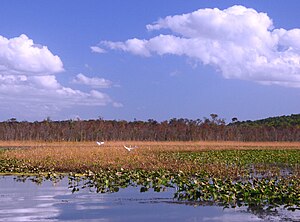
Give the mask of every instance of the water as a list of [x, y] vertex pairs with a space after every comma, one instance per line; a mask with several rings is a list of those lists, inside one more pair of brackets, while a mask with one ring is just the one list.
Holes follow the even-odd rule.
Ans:
[[39, 185], [35, 184], [30, 181], [20, 182], [16, 182], [13, 176], [4, 176], [0, 178], [0, 221], [6, 222], [23, 221], [74, 221], [78, 222], [119, 221], [128, 221], [132, 222], [139, 221], [186, 221], [190, 222], [203, 221], [247, 221], [251, 222], [256, 221], [300, 221], [300, 212], [289, 212], [282, 210], [274, 214], [255, 214], [248, 212], [246, 208], [226, 209], [216, 206], [193, 206], [193, 203], [179, 202], [173, 199], [173, 190], [169, 189], [165, 192], [158, 193], [150, 191], [144, 193], [140, 193], [138, 188], [131, 187], [123, 189], [116, 193], [104, 194], [98, 194], [85, 189], [73, 194], [68, 188], [68, 182], [66, 178], [54, 184], [50, 181], [46, 181]]

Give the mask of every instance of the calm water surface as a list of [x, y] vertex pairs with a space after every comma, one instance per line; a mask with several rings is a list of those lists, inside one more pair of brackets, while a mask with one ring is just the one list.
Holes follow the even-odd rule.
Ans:
[[66, 178], [55, 184], [49, 181], [43, 182], [40, 186], [30, 181], [22, 182], [16, 182], [13, 176], [2, 176], [0, 179], [0, 221], [10, 222], [17, 221], [76, 221], [80, 222], [113, 221], [128, 221], [132, 222], [141, 221], [188, 221], [192, 222], [201, 221], [247, 221], [251, 222], [256, 221], [300, 221], [300, 212], [293, 213], [281, 210], [275, 214], [267, 214], [256, 215], [247, 211], [246, 208], [230, 209], [226, 209], [216, 206], [195, 206], [177, 201], [173, 199], [173, 190], [170, 189], [165, 192], [158, 193], [150, 191], [144, 193], [140, 193], [138, 188], [133, 187], [122, 189], [118, 193], [102, 194], [95, 193], [85, 189], [73, 194], [68, 187], [68, 180]]

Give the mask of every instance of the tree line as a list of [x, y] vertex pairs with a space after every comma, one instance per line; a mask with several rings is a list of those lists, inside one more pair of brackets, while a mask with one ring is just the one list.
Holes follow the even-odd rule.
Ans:
[[[237, 118], [233, 118], [231, 123], [226, 124], [224, 119], [219, 118], [217, 114], [211, 114], [210, 118], [206, 118], [194, 120], [181, 118], [175, 118], [161, 122], [151, 119], [147, 121], [103, 120], [104, 119], [88, 120], [74, 120], [52, 121], [48, 118], [47, 120], [31, 122], [23, 121], [19, 122], [14, 118], [8, 120], [0, 123], [0, 140], [28, 140], [51, 141], [110, 141], [114, 140], [121, 141], [129, 140], [150, 141], [300, 141], [300, 120], [300, 115], [284, 116], [286, 125], [283, 120], [274, 119], [254, 121], [247, 121], [239, 122]], [[280, 122], [280, 124], [271, 124], [272, 120], [274, 122]], [[294, 120], [292, 125], [290, 119], [295, 119], [299, 120]]]
[[237, 125], [250, 126], [248, 125], [254, 126], [263, 125], [273, 127], [277, 127], [277, 128], [281, 127], [300, 126], [300, 114], [293, 114], [286, 116], [286, 115], [274, 117], [271, 117], [263, 119], [252, 121], [249, 120], [245, 121], [237, 121], [237, 118], [233, 118], [232, 120], [232, 124], [231, 122], [230, 125], [233, 124]]

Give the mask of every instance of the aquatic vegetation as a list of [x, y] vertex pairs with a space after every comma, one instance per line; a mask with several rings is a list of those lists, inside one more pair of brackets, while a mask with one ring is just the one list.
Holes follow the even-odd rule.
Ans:
[[227, 207], [245, 206], [254, 207], [260, 207], [262, 208], [267, 207], [270, 209], [283, 205], [289, 209], [292, 210], [300, 209], [299, 178], [291, 178], [283, 180], [279, 179], [254, 179], [247, 181], [239, 181], [223, 180], [215, 178], [210, 179], [194, 178], [185, 182], [185, 184], [180, 183], [178, 190], [175, 195], [175, 197], [181, 200], [191, 200], [203, 202], [212, 202], [220, 204]]
[[[202, 205], [220, 205], [226, 207], [236, 207], [247, 206], [251, 209], [272, 209], [278, 207], [283, 206], [289, 210], [300, 210], [300, 196], [299, 189], [300, 179], [293, 177], [286, 179], [254, 179], [246, 181], [234, 181], [229, 179], [225, 180], [215, 178], [211, 178], [201, 174], [191, 175], [181, 172], [176, 173], [164, 170], [156, 171], [113, 169], [108, 169], [97, 172], [88, 171], [84, 174], [78, 174], [72, 173], [68, 174], [69, 184], [69, 188], [72, 192], [76, 192], [82, 189], [88, 189], [93, 192], [104, 193], [118, 192], [121, 188], [126, 188], [130, 186], [137, 187], [141, 192], [145, 192], [151, 189], [156, 192], [161, 192], [167, 189], [174, 189], [174, 199], [181, 201], [191, 201], [196, 202]], [[18, 176], [15, 180], [23, 182], [28, 179], [38, 184], [47, 179], [55, 183], [60, 180], [64, 176], [54, 173], [49, 173], [45, 175], [41, 174], [32, 176]]]
[[[231, 177], [242, 177], [246, 178], [257, 177], [261, 177], [265, 178], [272, 177], [283, 177], [291, 175], [299, 175], [300, 171], [300, 150], [215, 150], [213, 151], [202, 152], [186, 151], [169, 153], [171, 152], [162, 152], [161, 155], [170, 159], [170, 155], [174, 160], [172, 161], [179, 161], [194, 165], [196, 170], [201, 170], [209, 171], [215, 175], [219, 173], [220, 177], [223, 174], [226, 178]], [[224, 175], [224, 171], [226, 171]]]
[[142, 193], [152, 189], [157, 192], [167, 189], [174, 189], [174, 198], [183, 201], [194, 201], [204, 204], [215, 204], [230, 207], [247, 206], [251, 208], [275, 208], [279, 206], [284, 206], [290, 210], [300, 210], [300, 148], [291, 144], [285, 145], [268, 143], [265, 148], [263, 144], [239, 143], [225, 143], [223, 148], [221, 143], [185, 143], [158, 143], [141, 143], [137, 144], [140, 148], [130, 152], [125, 151], [121, 142], [110, 144], [105, 143], [103, 147], [99, 148], [96, 143], [68, 143], [59, 145], [59, 143], [39, 144], [25, 149], [10, 149], [0, 151], [0, 173], [5, 174], [19, 174], [18, 181], [29, 180], [39, 184], [45, 180], [59, 181], [63, 176], [69, 176], [69, 187], [73, 193], [85, 188], [98, 193], [116, 192], [123, 188], [130, 186], [138, 187]]
[[281, 164], [294, 165], [300, 163], [300, 150], [264, 150], [262, 146], [262, 150], [221, 150], [206, 152], [179, 152], [173, 153], [174, 158], [178, 159], [187, 160], [203, 163], [216, 162], [220, 163], [241, 165], [254, 164]]

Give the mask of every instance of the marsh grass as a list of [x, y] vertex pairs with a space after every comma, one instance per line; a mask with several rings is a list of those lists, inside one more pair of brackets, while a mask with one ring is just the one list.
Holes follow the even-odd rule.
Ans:
[[[115, 169], [134, 169], [155, 170], [164, 169], [173, 171], [194, 172], [204, 172], [213, 173], [213, 175], [224, 175], [229, 176], [240, 175], [244, 173], [254, 166], [258, 168], [270, 167], [270, 170], [284, 166], [285, 167], [293, 168], [294, 173], [299, 174], [300, 148], [300, 143], [252, 143], [230, 142], [142, 142], [138, 141], [118, 142], [106, 142], [103, 146], [99, 146], [94, 142], [56, 142], [50, 143], [33, 141], [17, 142], [8, 141], [10, 142], [0, 142], [2, 149], [0, 152], [0, 159], [4, 160], [21, 162], [27, 166], [28, 170], [31, 168], [47, 171], [68, 172], [84, 172], [88, 170], [95, 171], [108, 168]], [[129, 152], [123, 148], [123, 145], [135, 145], [139, 147], [133, 151]]]
[[[128, 186], [140, 186], [141, 193], [150, 189], [159, 192], [168, 187], [176, 187], [177, 191], [173, 196], [180, 200], [197, 201], [203, 203], [215, 203], [233, 207], [240, 206], [262, 206], [275, 207], [283, 205], [292, 210], [300, 209], [300, 143], [269, 143], [215, 142], [137, 142], [133, 141], [121, 142], [106, 142], [103, 146], [99, 146], [94, 142], [55, 142], [49, 143], [34, 141], [17, 142], [0, 142], [0, 172], [23, 175], [20, 180], [28, 178], [37, 183], [41, 183], [44, 179], [57, 180], [64, 173], [68, 175], [70, 182], [70, 187], [74, 193], [85, 186], [98, 192], [115, 192]], [[129, 153], [122, 145], [135, 145], [139, 147]]]

